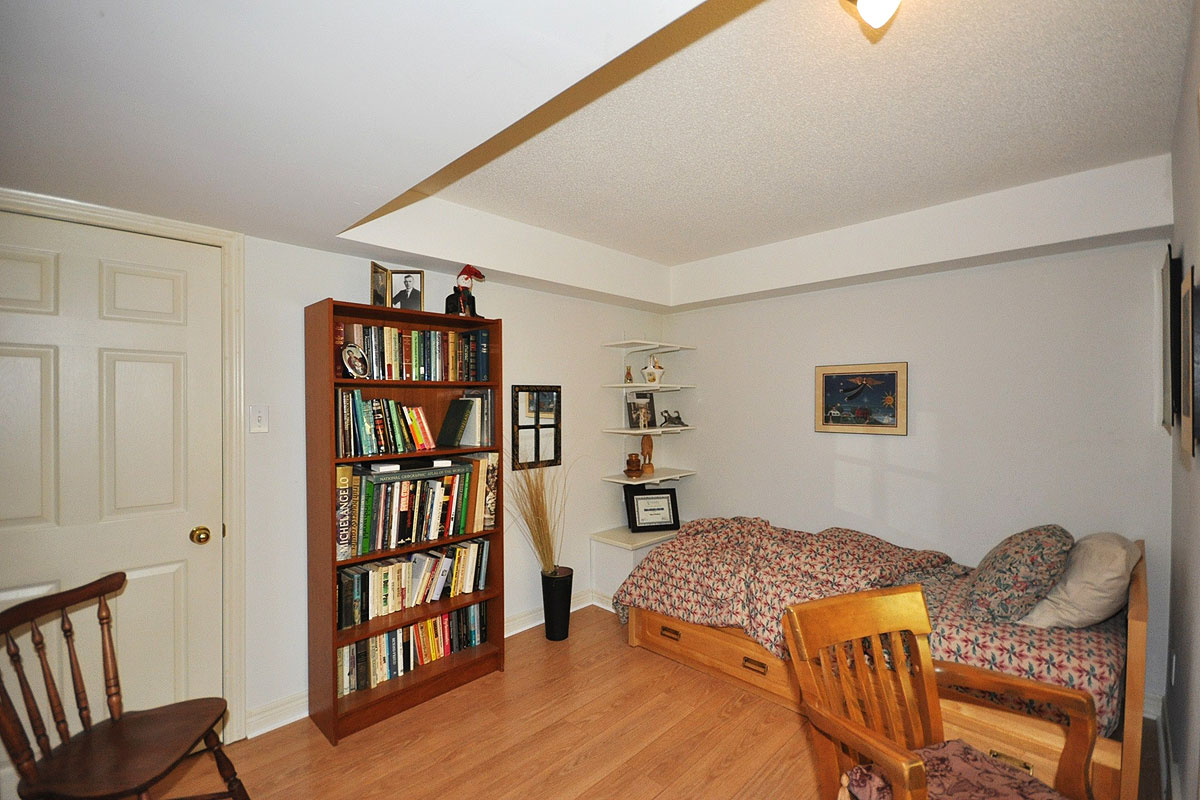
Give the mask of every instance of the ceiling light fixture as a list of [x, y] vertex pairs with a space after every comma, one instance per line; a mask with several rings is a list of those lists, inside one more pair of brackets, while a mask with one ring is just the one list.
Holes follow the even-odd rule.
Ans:
[[891, 20], [900, 4], [900, 0], [850, 0], [856, 5], [859, 16], [865, 23], [875, 29], [879, 29], [883, 27]]

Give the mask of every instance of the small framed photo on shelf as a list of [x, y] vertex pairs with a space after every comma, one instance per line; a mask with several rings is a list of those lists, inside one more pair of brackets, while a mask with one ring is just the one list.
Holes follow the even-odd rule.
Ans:
[[368, 366], [365, 353], [359, 345], [350, 343], [343, 346], [341, 355], [348, 377], [364, 379], [368, 377]]
[[424, 271], [411, 269], [399, 270], [392, 269], [390, 273], [389, 283], [391, 295], [391, 307], [409, 310], [424, 310], [423, 302], [424, 290]]
[[907, 435], [907, 397], [908, 391], [907, 362], [882, 363], [829, 366], [816, 366], [815, 371], [815, 432], [826, 432]]
[[627, 421], [630, 429], [647, 429], [655, 427], [656, 417], [653, 392], [627, 392], [626, 398]]
[[625, 485], [624, 490], [629, 529], [633, 533], [676, 530], [680, 527], [675, 488], [659, 488], [646, 485]]
[[391, 274], [388, 268], [372, 261], [371, 268], [370, 305], [388, 306], [391, 295]]

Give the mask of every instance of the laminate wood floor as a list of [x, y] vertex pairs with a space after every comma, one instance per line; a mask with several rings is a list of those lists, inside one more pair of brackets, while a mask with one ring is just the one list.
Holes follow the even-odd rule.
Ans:
[[[572, 614], [570, 639], [562, 642], [547, 642], [540, 626], [507, 639], [506, 671], [494, 673], [348, 737], [333, 748], [307, 718], [226, 748], [254, 800], [394, 798], [400, 800], [455, 797], [566, 800], [570, 798], [816, 798], [806, 725], [795, 713], [729, 684], [625, 643], [625, 629], [611, 612], [589, 606]], [[160, 786], [154, 798], [222, 789], [209, 755], [196, 758]]]
[[[569, 640], [549, 643], [540, 626], [507, 639], [506, 672], [494, 673], [344, 739], [335, 749], [307, 718], [226, 748], [254, 800], [348, 800], [448, 798], [547, 800], [618, 798], [622, 800], [756, 798], [816, 799], [807, 724], [790, 711], [739, 688], [626, 643], [626, 631], [613, 614], [592, 606], [573, 613]], [[157, 788], [154, 799], [223, 789], [209, 755], [197, 756]], [[1147, 719], [1140, 800], [1161, 798], [1154, 722]]]

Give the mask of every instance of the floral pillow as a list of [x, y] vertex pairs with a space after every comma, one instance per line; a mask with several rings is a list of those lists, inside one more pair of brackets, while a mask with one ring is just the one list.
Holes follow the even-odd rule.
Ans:
[[1043, 525], [1012, 535], [1001, 542], [986, 555], [971, 577], [967, 593], [969, 613], [975, 620], [993, 622], [1014, 622], [1020, 620], [1050, 591], [1065, 569], [1068, 554], [1073, 544], [1073, 536], [1057, 525]]

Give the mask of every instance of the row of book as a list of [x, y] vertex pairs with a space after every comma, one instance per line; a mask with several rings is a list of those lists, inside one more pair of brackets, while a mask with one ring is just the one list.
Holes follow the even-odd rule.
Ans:
[[486, 537], [449, 546], [441, 550], [415, 553], [405, 558], [394, 558], [338, 569], [338, 629], [344, 629], [422, 604], [485, 589], [490, 542]]
[[466, 535], [493, 528], [496, 522], [497, 493], [500, 463], [498, 452], [472, 454], [425, 464], [373, 463], [369, 465], [338, 465], [335, 474], [336, 486], [335, 505], [337, 534], [335, 556], [338, 561], [443, 538]]
[[363, 398], [361, 390], [338, 390], [337, 403], [340, 413], [336, 444], [338, 457], [352, 457], [407, 453], [435, 448], [435, 441], [422, 407], [404, 406], [389, 398]]
[[411, 625], [371, 637], [337, 649], [338, 697], [376, 687], [379, 683], [398, 677], [419, 667], [464, 649], [480, 645], [487, 641], [487, 603], [483, 602], [417, 622]]
[[[388, 326], [375, 326], [334, 321], [335, 354], [339, 357], [343, 346], [350, 343], [360, 345], [366, 357], [368, 378], [386, 380], [485, 382], [489, 380], [489, 331], [485, 329], [461, 332], [418, 329], [404, 330]], [[354, 377], [343, 364], [338, 363], [339, 374], [348, 378]]]
[[462, 397], [451, 400], [436, 436], [422, 406], [405, 406], [390, 398], [365, 398], [361, 389], [339, 389], [336, 400], [340, 420], [336, 431], [336, 450], [338, 458], [348, 458], [407, 453], [444, 448], [492, 446], [492, 390], [468, 390]]

